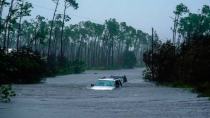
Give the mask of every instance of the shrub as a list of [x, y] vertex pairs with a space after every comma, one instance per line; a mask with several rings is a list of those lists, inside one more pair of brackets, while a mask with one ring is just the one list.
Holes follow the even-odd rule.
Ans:
[[43, 60], [39, 54], [35, 54], [34, 52], [29, 49], [25, 49], [25, 48], [18, 51], [14, 51], [10, 53], [1, 53], [0, 55], [4, 58], [0, 58], [0, 65], [1, 75], [0, 73], [1, 78], [0, 83], [7, 83], [5, 84], [11, 83], [26, 84], [31, 83], [35, 83], [40, 82], [47, 72], [46, 66], [46, 62], [44, 59]]
[[153, 69], [153, 78], [152, 79], [150, 73], [146, 73], [145, 76], [147, 79], [161, 83], [177, 84], [178, 83], [184, 85], [193, 87], [198, 91], [205, 94], [210, 96], [210, 78], [209, 80], [210, 74], [209, 72], [210, 68], [210, 36], [195, 36], [195, 37], [191, 39], [186, 42], [183, 42], [181, 46], [176, 49], [175, 48], [170, 42], [167, 42], [161, 45], [160, 48], [156, 48], [152, 60], [151, 51], [147, 52], [145, 52], [144, 56], [144, 60], [149, 71], [152, 71], [152, 67]]
[[73, 73], [76, 73], [77, 74], [85, 71], [85, 63], [82, 61], [76, 60], [72, 62], [71, 61], [71, 65], [73, 69]]
[[76, 74], [81, 73], [85, 71], [85, 63], [82, 61], [77, 60], [71, 61], [70, 62], [67, 58], [63, 57], [58, 57], [58, 62], [56, 63], [58, 63], [56, 71], [57, 74], [61, 74], [61, 75], [65, 74], [69, 74], [76, 73]]
[[4, 102], [10, 102], [11, 101], [11, 97], [15, 96], [16, 94], [15, 93], [12, 89], [11, 85], [0, 85], [0, 100], [2, 100]]
[[137, 61], [136, 57], [133, 51], [125, 51], [123, 55], [123, 67], [128, 68], [132, 68], [136, 65]]

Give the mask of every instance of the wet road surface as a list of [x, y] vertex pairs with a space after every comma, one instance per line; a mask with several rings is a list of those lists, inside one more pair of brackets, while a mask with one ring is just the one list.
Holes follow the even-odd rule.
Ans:
[[[0, 103], [0, 118], [210, 118], [210, 101], [208, 101], [208, 98], [197, 98], [196, 94], [184, 89], [173, 88], [156, 86], [152, 83], [146, 82], [142, 79], [142, 73], [143, 69], [134, 69], [130, 70], [125, 70], [103, 71], [88, 71], [82, 74], [75, 75], [59, 76], [55, 78], [48, 78], [46, 82], [42, 84], [28, 85], [14, 85], [14, 89], [16, 90], [17, 96], [13, 98], [11, 103]], [[128, 78], [128, 83], [125, 84], [123, 88], [117, 89], [113, 91], [95, 91], [88, 89], [91, 83], [95, 83], [98, 78], [105, 76], [109, 76], [112, 75], [126, 75]]]

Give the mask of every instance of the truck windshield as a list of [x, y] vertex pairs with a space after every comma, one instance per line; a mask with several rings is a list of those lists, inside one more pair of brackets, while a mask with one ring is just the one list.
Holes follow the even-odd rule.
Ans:
[[96, 82], [96, 86], [114, 86], [114, 81], [104, 80], [99, 80]]

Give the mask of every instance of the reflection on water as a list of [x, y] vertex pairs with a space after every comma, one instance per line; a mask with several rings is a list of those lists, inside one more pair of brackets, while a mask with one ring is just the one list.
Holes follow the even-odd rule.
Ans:
[[[44, 84], [28, 85], [16, 85], [14, 86], [18, 95], [14, 98], [12, 102], [8, 104], [0, 103], [0, 118], [210, 118], [210, 101], [207, 100], [207, 98], [196, 98], [197, 95], [188, 91], [188, 90], [174, 88], [162, 87], [158, 87], [151, 83], [145, 82], [142, 79], [142, 69], [135, 69], [131, 70], [126, 70], [104, 71], [88, 71], [83, 74], [63, 76], [58, 77], [54, 78], [49, 78]], [[113, 91], [95, 91], [88, 89], [91, 83], [95, 83], [98, 78], [105, 76], [109, 76], [112, 75], [127, 75], [129, 81], [121, 88], [117, 89]]]

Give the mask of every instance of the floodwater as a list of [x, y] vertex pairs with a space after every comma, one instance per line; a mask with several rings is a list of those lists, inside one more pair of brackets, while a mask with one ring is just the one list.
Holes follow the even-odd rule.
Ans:
[[[142, 79], [142, 73], [143, 69], [133, 69], [131, 70], [125, 70], [103, 71], [86, 71], [85, 73], [76, 75], [59, 76], [54, 78], [48, 78], [45, 83], [41, 84], [29, 85], [14, 85], [14, 89], [16, 90], [17, 96], [13, 98], [11, 103], [0, 103], [0, 118], [210, 118], [210, 101], [208, 101], [208, 98], [198, 98], [197, 94], [193, 93], [188, 90], [175, 88], [157, 86], [152, 83], [146, 82]], [[105, 76], [109, 76], [111, 75], [126, 75], [128, 78], [128, 82], [121, 88], [117, 89], [113, 91], [96, 91], [88, 89], [91, 83], [93, 83], [99, 78]]]

